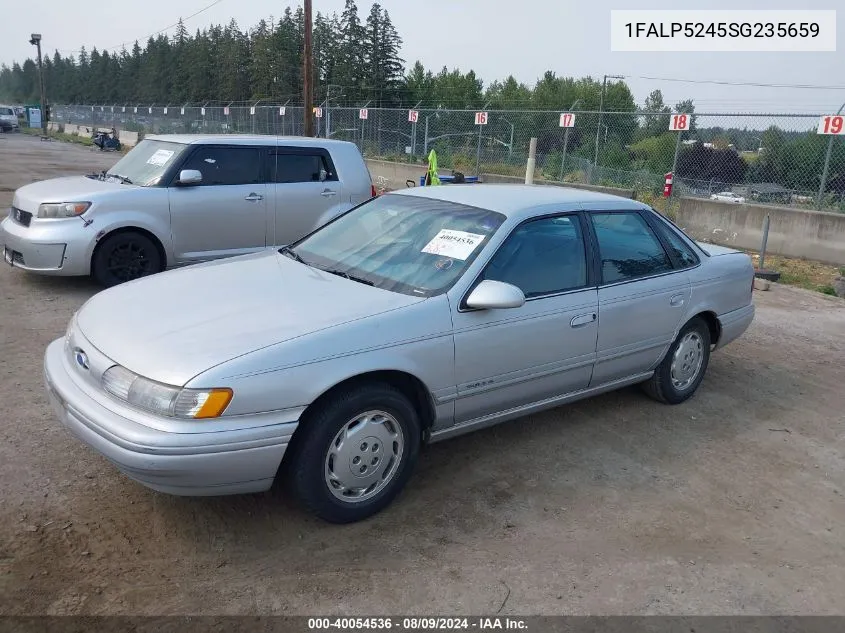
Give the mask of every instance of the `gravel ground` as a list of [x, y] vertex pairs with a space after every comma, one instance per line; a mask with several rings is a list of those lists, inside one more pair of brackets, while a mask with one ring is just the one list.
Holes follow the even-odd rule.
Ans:
[[[428, 447], [408, 488], [391, 508], [363, 524], [332, 526], [308, 516], [280, 492], [227, 498], [184, 499], [151, 492], [121, 476], [110, 464], [68, 435], [52, 416], [41, 383], [42, 354], [49, 341], [62, 335], [71, 313], [97, 290], [87, 279], [38, 278], [4, 266], [0, 268], [0, 551], [0, 614], [485, 614], [763, 614], [843, 614], [845, 578], [845, 369], [845, 301], [783, 286], [755, 294], [759, 314], [745, 337], [713, 356], [707, 377], [694, 399], [675, 407], [657, 404], [631, 388]], [[14, 188], [34, 179], [108, 167], [117, 157], [69, 145], [5, 134], [0, 140], [0, 204], [8, 205]]]

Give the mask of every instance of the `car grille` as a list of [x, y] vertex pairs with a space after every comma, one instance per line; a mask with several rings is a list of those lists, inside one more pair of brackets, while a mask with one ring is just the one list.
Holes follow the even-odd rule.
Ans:
[[13, 206], [10, 211], [10, 217], [16, 222], [26, 227], [29, 227], [32, 219], [32, 214], [28, 212], [24, 211]]

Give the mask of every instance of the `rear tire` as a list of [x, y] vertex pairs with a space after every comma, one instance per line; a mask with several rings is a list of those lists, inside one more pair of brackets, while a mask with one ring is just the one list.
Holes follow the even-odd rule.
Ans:
[[697, 317], [688, 322], [681, 330], [652, 377], [642, 385], [646, 393], [655, 400], [668, 404], [679, 404], [690, 398], [696, 391], [703, 379], [709, 363], [711, 342], [709, 326], [701, 319]]
[[156, 244], [148, 237], [138, 232], [132, 231], [126, 231], [106, 237], [97, 247], [92, 259], [92, 275], [99, 284], [105, 287], [111, 287], [129, 281], [160, 272], [163, 267], [162, 257]]
[[413, 471], [420, 450], [421, 434], [419, 418], [411, 402], [399, 391], [387, 384], [377, 383], [357, 386], [342, 390], [321, 405], [304, 420], [294, 439], [293, 453], [286, 474], [295, 495], [314, 514], [331, 523], [348, 523], [362, 520], [377, 513], [389, 505], [405, 486]]

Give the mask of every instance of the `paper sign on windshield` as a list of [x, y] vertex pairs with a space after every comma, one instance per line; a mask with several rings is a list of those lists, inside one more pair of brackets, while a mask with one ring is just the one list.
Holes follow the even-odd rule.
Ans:
[[425, 253], [444, 256], [460, 260], [466, 260], [484, 239], [484, 235], [475, 234], [457, 230], [443, 229], [421, 250]]
[[167, 163], [173, 155], [174, 151], [162, 149], [158, 149], [146, 162], [149, 164], [157, 166], [163, 166], [167, 164]]

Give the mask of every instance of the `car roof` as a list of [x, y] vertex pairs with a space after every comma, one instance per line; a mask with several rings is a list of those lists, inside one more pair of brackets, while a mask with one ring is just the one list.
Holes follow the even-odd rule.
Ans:
[[647, 207], [642, 203], [620, 196], [563, 186], [510, 184], [450, 184], [439, 186], [415, 187], [391, 192], [386, 195], [401, 195], [431, 198], [495, 211], [507, 216], [515, 216], [531, 211], [554, 209], [565, 211], [583, 208], [600, 210], [623, 209], [639, 209]]
[[145, 139], [185, 144], [211, 144], [276, 146], [280, 145], [309, 147], [310, 146], [318, 147], [349, 146], [351, 142], [330, 139], [294, 136], [276, 136], [253, 134], [158, 134], [154, 135], [146, 135]]

